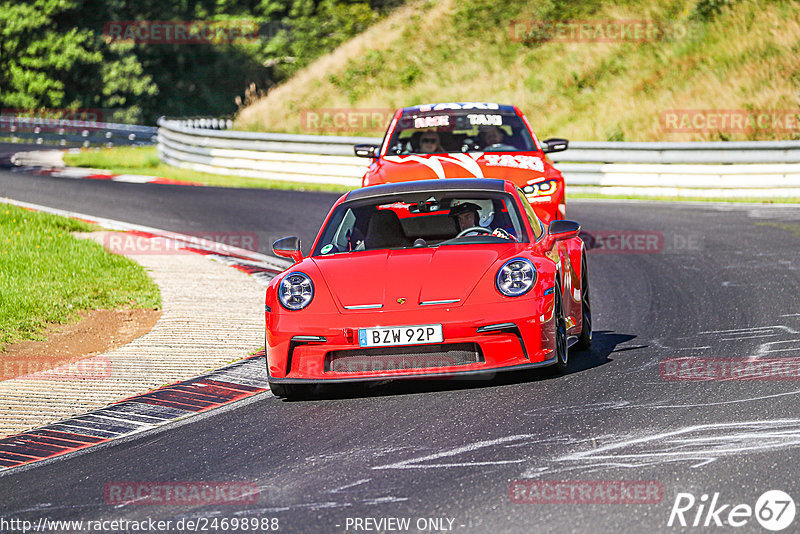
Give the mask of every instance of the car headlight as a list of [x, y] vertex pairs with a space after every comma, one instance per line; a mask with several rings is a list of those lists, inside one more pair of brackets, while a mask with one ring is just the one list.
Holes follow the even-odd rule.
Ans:
[[558, 184], [556, 180], [548, 180], [546, 181], [527, 185], [522, 188], [524, 193], [527, 195], [536, 196], [542, 196], [549, 195], [555, 192]]
[[280, 302], [286, 309], [296, 311], [304, 308], [312, 301], [314, 294], [314, 287], [310, 277], [301, 272], [294, 272], [285, 276], [280, 283], [278, 289], [278, 298]]
[[521, 296], [526, 293], [532, 288], [536, 278], [536, 270], [532, 262], [523, 258], [515, 258], [505, 263], [499, 270], [496, 277], [496, 287], [501, 294], [511, 297]]

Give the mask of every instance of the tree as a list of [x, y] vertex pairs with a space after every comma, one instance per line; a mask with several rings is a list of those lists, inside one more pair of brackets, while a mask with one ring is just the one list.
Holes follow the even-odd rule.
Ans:
[[[27, 110], [93, 108], [116, 108], [132, 103], [142, 96], [155, 94], [158, 90], [151, 78], [144, 73], [142, 67], [130, 46], [108, 44], [92, 29], [75, 24], [75, 20], [80, 18], [81, 4], [80, 0], [29, 0], [0, 3], [0, 62], [5, 67], [0, 73], [0, 107]], [[134, 115], [138, 111], [134, 103]]]
[[[379, 11], [399, 0], [374, 0], [373, 5], [363, 1], [335, 0], [176, 0], [0, 0], [0, 108], [35, 110], [59, 108], [102, 108], [107, 120], [154, 123], [158, 116], [224, 115], [236, 112], [235, 97], [253, 84], [264, 89], [281, 81], [312, 61], [362, 31], [379, 18]], [[127, 21], [155, 21], [251, 24], [262, 27], [259, 37], [218, 43], [191, 44], [184, 42], [152, 43], [121, 40], [105, 31], [108, 25]]]

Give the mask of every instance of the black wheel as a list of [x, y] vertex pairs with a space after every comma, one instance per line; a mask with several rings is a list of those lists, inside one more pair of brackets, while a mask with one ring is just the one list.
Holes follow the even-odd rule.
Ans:
[[582, 305], [582, 328], [577, 343], [574, 345], [577, 350], [586, 350], [590, 348], [592, 337], [592, 321], [589, 283], [586, 257], [584, 252], [582, 259], [581, 271], [582, 275], [581, 299]]
[[[554, 320], [555, 334], [555, 341], [556, 363], [551, 367], [556, 374], [565, 374], [568, 364], [567, 333], [566, 321], [563, 309], [562, 297], [560, 284], [557, 280], [555, 287]], [[556, 276], [560, 278], [560, 274]]]

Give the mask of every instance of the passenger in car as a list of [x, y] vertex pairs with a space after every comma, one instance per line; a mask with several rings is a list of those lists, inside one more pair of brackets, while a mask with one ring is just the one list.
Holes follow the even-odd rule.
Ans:
[[434, 153], [439, 153], [446, 152], [442, 145], [440, 137], [437, 132], [423, 132], [420, 137], [420, 152], [429, 154]]
[[507, 144], [505, 132], [498, 126], [481, 126], [479, 130], [479, 137], [483, 147], [485, 148], [494, 145], [500, 145]]

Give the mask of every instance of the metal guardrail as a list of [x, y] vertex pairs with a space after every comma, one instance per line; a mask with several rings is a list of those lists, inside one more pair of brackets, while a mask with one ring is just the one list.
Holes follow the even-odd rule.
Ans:
[[[158, 121], [160, 137], [179, 140], [209, 148], [227, 148], [232, 149], [325, 155], [337, 155], [354, 157], [353, 145], [361, 143], [380, 144], [381, 138], [349, 136], [334, 136], [268, 133], [217, 129], [210, 130], [201, 128], [194, 125], [202, 123], [202, 120], [171, 120], [162, 118]], [[227, 128], [232, 124], [227, 120]]]
[[26, 117], [10, 115], [0, 115], [0, 138], [5, 141], [67, 147], [84, 146], [131, 146], [152, 145], [157, 143], [158, 127], [125, 124]]
[[375, 138], [302, 135], [249, 132], [226, 130], [202, 129], [194, 127], [195, 121], [171, 120], [159, 119], [158, 151], [160, 158], [169, 165], [218, 174], [246, 176], [259, 178], [310, 183], [333, 183], [359, 188], [361, 180], [369, 161], [353, 156], [353, 144], [375, 142]]
[[[746, 188], [800, 188], [800, 141], [672, 143], [650, 142], [570, 142], [569, 150], [549, 155], [564, 174], [567, 185], [600, 186], [622, 186], [735, 189]], [[358, 187], [369, 160], [353, 156], [353, 145], [359, 143], [380, 144], [381, 138], [260, 133], [227, 130], [231, 122], [217, 121], [214, 126], [202, 127], [202, 122], [163, 119], [159, 120], [158, 150], [161, 159], [171, 165], [207, 172], [303, 182], [334, 183]], [[211, 125], [214, 120], [206, 119], [206, 124]]]
[[595, 142], [577, 141], [570, 143], [569, 148], [566, 152], [552, 154], [550, 158], [557, 162], [590, 163], [636, 163], [659, 164], [727, 164], [762, 163], [800, 163], [800, 141], [708, 142]]

